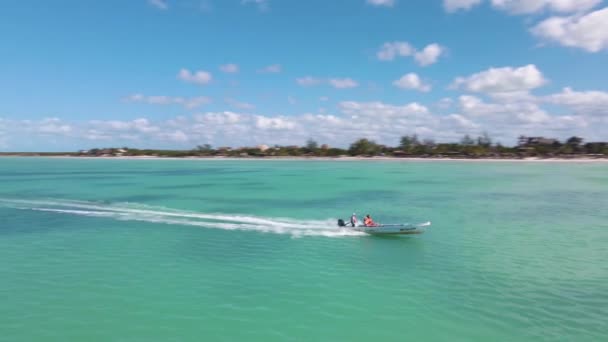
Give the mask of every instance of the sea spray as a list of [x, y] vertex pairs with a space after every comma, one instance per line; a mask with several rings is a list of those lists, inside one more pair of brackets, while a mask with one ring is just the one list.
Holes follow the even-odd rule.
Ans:
[[231, 230], [254, 231], [267, 233], [286, 234], [296, 237], [303, 236], [324, 236], [328, 237], [359, 236], [365, 234], [345, 228], [341, 229], [335, 226], [335, 219], [319, 220], [301, 220], [285, 218], [261, 217], [237, 214], [203, 213], [156, 206], [151, 206], [139, 203], [114, 203], [53, 199], [27, 200], [0, 198], [0, 206], [9, 207], [17, 209], [55, 213], [60, 214], [107, 218], [125, 221], [140, 221], [172, 225], [193, 226], [216, 229]]

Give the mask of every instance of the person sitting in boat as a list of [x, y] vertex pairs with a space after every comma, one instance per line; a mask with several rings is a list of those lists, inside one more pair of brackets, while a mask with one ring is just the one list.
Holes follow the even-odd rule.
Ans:
[[364, 226], [369, 227], [373, 227], [378, 226], [378, 224], [374, 222], [370, 215], [368, 214], [367, 214], [364, 219]]
[[350, 219], [350, 225], [351, 223], [352, 227], [356, 227], [357, 223], [358, 223], [358, 219], [357, 218], [356, 213], [353, 213]]

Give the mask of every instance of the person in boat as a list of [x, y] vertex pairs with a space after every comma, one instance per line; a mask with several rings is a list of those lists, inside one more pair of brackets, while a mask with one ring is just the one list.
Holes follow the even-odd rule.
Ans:
[[358, 220], [356, 214], [357, 213], [353, 213], [351, 217], [350, 218], [350, 223], [352, 227], [356, 227], [356, 226], [358, 222]]
[[369, 227], [373, 227], [378, 226], [378, 224], [374, 222], [370, 215], [368, 214], [367, 214], [364, 219], [364, 226]]

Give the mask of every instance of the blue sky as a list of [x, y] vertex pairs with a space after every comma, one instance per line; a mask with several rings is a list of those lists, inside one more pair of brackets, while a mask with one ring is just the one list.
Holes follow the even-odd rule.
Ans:
[[214, 145], [301, 144], [309, 138], [343, 147], [361, 136], [394, 146], [402, 134], [415, 134], [440, 141], [456, 141], [461, 135], [486, 132], [507, 145], [519, 134], [565, 137], [577, 134], [592, 140], [608, 140], [608, 4], [601, 0], [351, 0], [336, 1], [248, 0], [21, 1], [4, 3], [0, 23], [0, 151], [65, 150], [116, 145], [162, 148], [189, 148], [206, 142]]

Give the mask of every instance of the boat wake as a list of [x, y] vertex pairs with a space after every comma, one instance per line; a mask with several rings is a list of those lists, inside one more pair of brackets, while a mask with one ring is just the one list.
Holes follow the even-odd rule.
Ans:
[[7, 207], [17, 209], [71, 215], [98, 217], [127, 221], [139, 221], [172, 225], [191, 226], [216, 229], [231, 230], [256, 231], [265, 233], [286, 234], [296, 237], [305, 236], [322, 236], [333, 237], [366, 235], [363, 233], [354, 231], [347, 228], [341, 229], [335, 226], [335, 220], [331, 219], [325, 220], [300, 220], [284, 218], [264, 217], [245, 215], [200, 213], [134, 203], [110, 203], [86, 201], [64, 200], [25, 200], [0, 198], [0, 207]]

